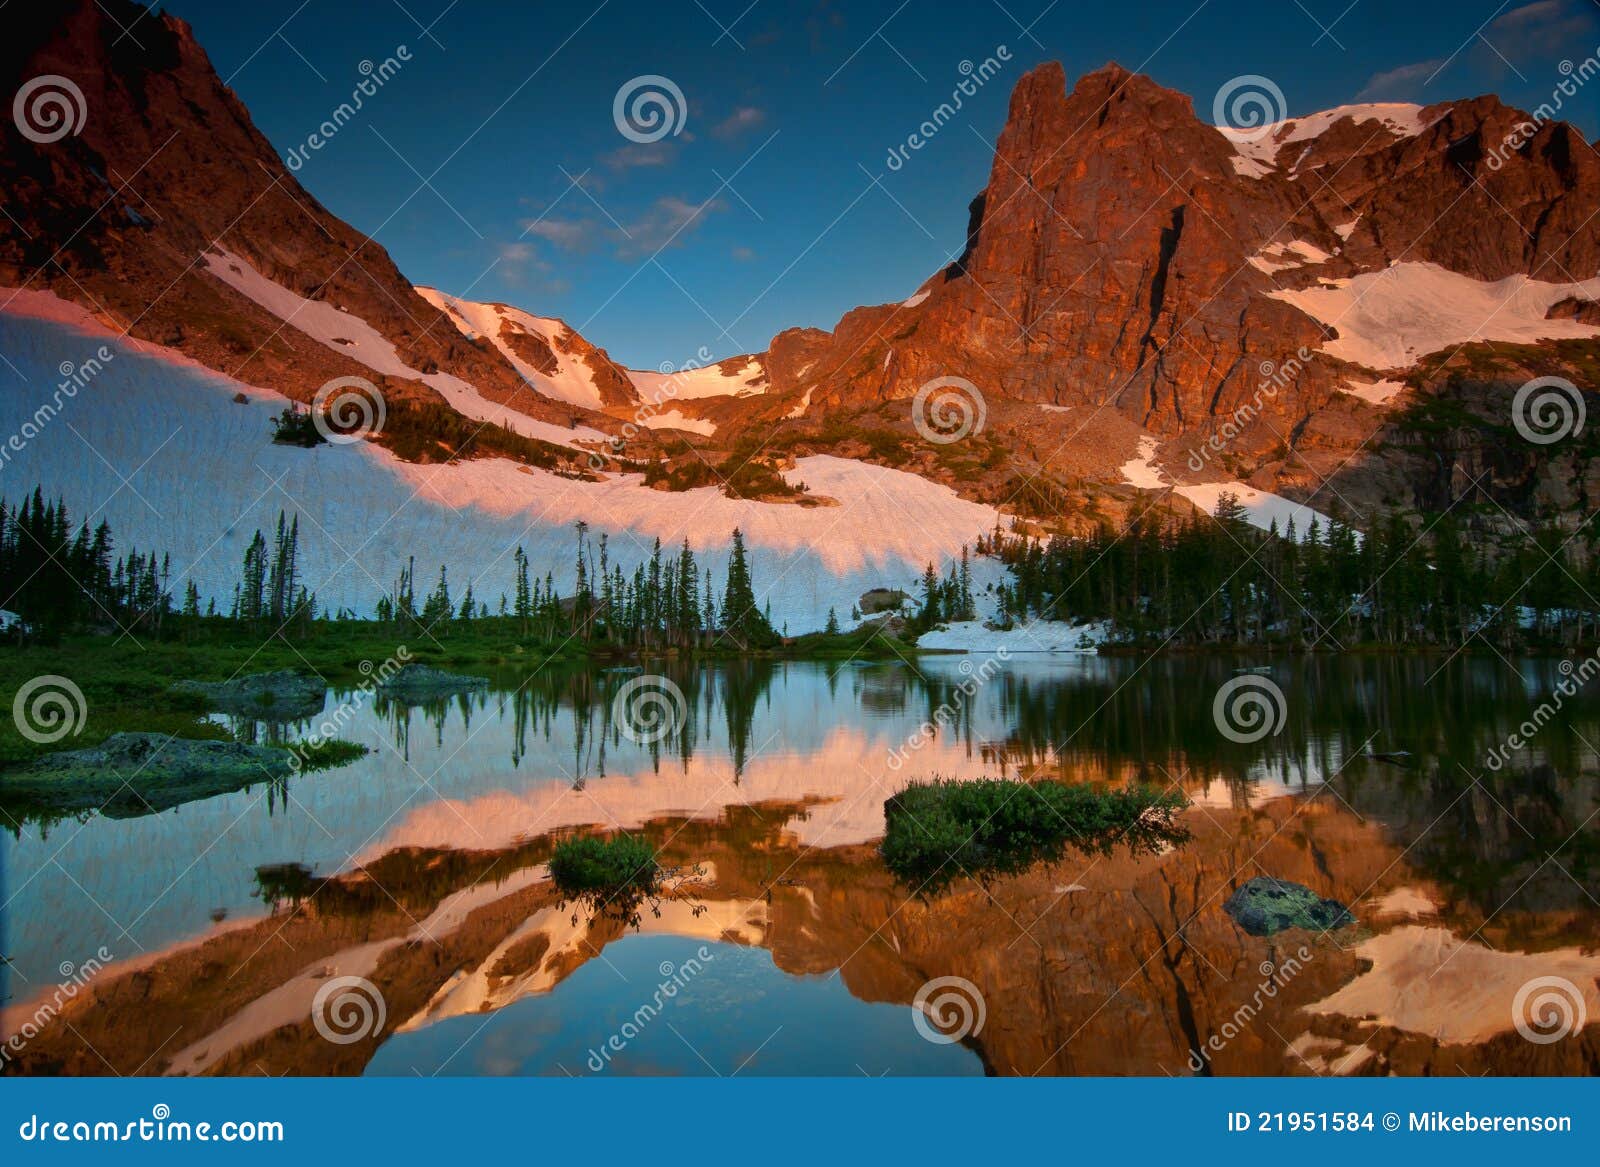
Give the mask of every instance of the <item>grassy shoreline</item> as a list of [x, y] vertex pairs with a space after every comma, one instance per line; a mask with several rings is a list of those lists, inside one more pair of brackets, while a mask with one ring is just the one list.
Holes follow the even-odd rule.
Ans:
[[70, 635], [54, 643], [9, 648], [0, 654], [0, 693], [10, 702], [25, 684], [45, 675], [67, 678], [82, 693], [88, 713], [79, 732], [49, 743], [37, 743], [21, 734], [15, 717], [0, 718], [0, 773], [53, 752], [96, 745], [117, 731], [156, 732], [197, 739], [228, 740], [228, 729], [210, 718], [210, 706], [202, 696], [172, 689], [180, 680], [221, 681], [231, 677], [287, 669], [324, 678], [332, 688], [363, 686], [386, 661], [422, 664], [449, 671], [487, 675], [495, 685], [517, 685], [539, 672], [639, 663], [676, 661], [898, 659], [916, 654], [916, 647], [873, 630], [801, 636], [778, 648], [746, 652], [717, 649], [634, 651], [584, 644], [575, 639], [546, 643], [524, 638], [509, 619], [502, 628], [490, 620], [434, 638], [367, 621], [320, 622], [309, 635], [289, 639], [265, 637], [219, 620], [187, 637], [160, 640], [97, 634]]

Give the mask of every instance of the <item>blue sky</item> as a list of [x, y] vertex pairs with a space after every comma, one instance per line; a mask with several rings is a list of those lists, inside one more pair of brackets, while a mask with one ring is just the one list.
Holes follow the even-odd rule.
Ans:
[[[522, 4], [483, 0], [272, 0], [174, 0], [165, 7], [185, 19], [281, 154], [303, 142], [360, 81], [362, 62], [410, 55], [337, 136], [307, 156], [297, 176], [327, 207], [381, 242], [413, 281], [562, 318], [628, 365], [649, 368], [764, 348], [777, 330], [805, 325], [829, 328], [851, 307], [903, 298], [962, 245], [968, 200], [983, 187], [1014, 81], [1039, 61], [1061, 60], [1070, 79], [1113, 60], [1190, 95], [1206, 120], [1218, 89], [1242, 73], [1272, 78], [1292, 116], [1356, 100], [1436, 101], [1491, 92], [1527, 109], [1549, 99], [1564, 59], [1576, 63], [1600, 51], [1600, 7], [1595, 0], [1394, 4], [1375, 0], [1156, 0], [1087, 4], [1064, 0], [882, 0], [668, 0]], [[643, 75], [667, 78], [684, 97], [676, 132], [654, 142], [631, 142], [612, 117], [617, 91]], [[950, 124], [894, 171], [885, 160], [956, 87], [964, 65], [995, 57], [1003, 45], [1010, 56]], [[1600, 134], [1600, 84], [1567, 105], [1588, 136]]]

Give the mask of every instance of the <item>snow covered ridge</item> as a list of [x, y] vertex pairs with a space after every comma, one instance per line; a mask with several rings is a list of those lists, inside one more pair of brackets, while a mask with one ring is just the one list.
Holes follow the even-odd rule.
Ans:
[[1453, 272], [1434, 263], [1398, 262], [1385, 269], [1298, 290], [1278, 290], [1267, 294], [1293, 305], [1322, 324], [1337, 328], [1338, 339], [1323, 344], [1318, 351], [1380, 372], [1408, 368], [1426, 355], [1476, 341], [1501, 341], [1519, 343], [1600, 336], [1600, 328], [1570, 319], [1545, 319], [1550, 308], [1565, 298], [1600, 299], [1600, 277], [1577, 283], [1551, 283], [1517, 275], [1491, 283]]
[[[417, 294], [450, 316], [468, 338], [486, 337], [494, 344], [529, 385], [551, 399], [599, 411], [606, 405], [590, 365], [579, 351], [590, 346], [568, 325], [559, 319], [540, 317], [506, 304], [470, 301], [426, 286], [416, 286]], [[667, 362], [654, 372], [618, 368], [645, 404], [659, 405], [670, 400], [725, 396], [747, 396], [766, 392], [768, 375], [760, 359], [752, 356], [714, 360], [709, 350], [702, 346], [693, 358], [680, 366]], [[548, 351], [550, 358], [543, 369], [530, 364], [516, 340], [518, 334], [534, 339], [534, 345]], [[703, 422], [672, 427], [708, 433]], [[640, 424], [666, 429], [666, 421], [643, 420]]]
[[202, 258], [209, 273], [291, 327], [380, 374], [421, 382], [438, 391], [454, 409], [473, 420], [497, 422], [524, 436], [579, 450], [579, 441], [605, 442], [609, 435], [588, 427], [566, 428], [525, 415], [514, 408], [485, 399], [472, 384], [444, 371], [426, 374], [403, 363], [393, 342], [364, 320], [328, 302], [309, 300], [267, 278], [244, 259], [216, 244]]
[[[573, 331], [560, 320], [538, 317], [507, 305], [475, 302], [457, 298], [428, 287], [419, 286], [414, 289], [425, 300], [448, 315], [468, 339], [487, 338], [531, 387], [554, 400], [598, 411], [603, 403], [592, 369], [564, 344]], [[553, 369], [542, 370], [530, 363], [508, 339], [519, 333], [532, 338], [550, 354]]]
[[[13, 500], [39, 483], [47, 496], [64, 498], [72, 514], [107, 519], [122, 550], [159, 548], [172, 554], [172, 588], [180, 595], [192, 578], [204, 597], [227, 607], [245, 548], [256, 530], [271, 530], [280, 511], [300, 514], [306, 581], [323, 607], [369, 614], [412, 554], [422, 579], [448, 564], [453, 584], [466, 577], [491, 608], [512, 588], [514, 548], [522, 546], [537, 572], [551, 571], [564, 595], [573, 591], [575, 523], [589, 523], [591, 539], [608, 532], [612, 559], [627, 569], [649, 557], [655, 538], [671, 549], [687, 539], [706, 568], [725, 573], [732, 529], [744, 531], [758, 594], [770, 604], [773, 624], [794, 634], [823, 628], [830, 608], [845, 612], [875, 586], [911, 591], [928, 561], [941, 567], [1001, 521], [998, 512], [912, 474], [835, 457], [802, 458], [789, 476], [841, 505], [805, 508], [728, 498], [712, 487], [677, 493], [650, 491], [636, 474], [583, 483], [503, 459], [426, 466], [403, 462], [372, 442], [304, 449], [273, 445], [271, 420], [286, 400], [97, 327], [82, 311], [43, 293], [17, 300], [0, 320], [0, 433], [15, 431], [59, 381], [59, 366], [104, 342], [116, 356], [62, 408], [64, 425], [48, 427], [7, 465], [0, 491]], [[14, 309], [44, 303], [31, 317]]]
[[1297, 118], [1288, 118], [1262, 126], [1215, 126], [1236, 148], [1235, 169], [1245, 176], [1259, 178], [1277, 170], [1277, 158], [1284, 145], [1299, 142], [1312, 142], [1341, 120], [1348, 118], [1372, 131], [1385, 130], [1401, 138], [1416, 137], [1431, 124], [1424, 116], [1424, 107], [1409, 103], [1370, 103], [1346, 105]]

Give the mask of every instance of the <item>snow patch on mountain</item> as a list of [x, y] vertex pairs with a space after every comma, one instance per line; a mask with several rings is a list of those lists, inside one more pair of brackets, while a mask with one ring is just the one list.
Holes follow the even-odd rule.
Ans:
[[1151, 437], [1141, 437], [1138, 441], [1136, 456], [1121, 467], [1124, 482], [1142, 489], [1169, 489], [1209, 514], [1215, 512], [1218, 501], [1225, 493], [1235, 496], [1248, 524], [1263, 530], [1276, 528], [1279, 534], [1286, 534], [1289, 523], [1293, 521], [1297, 535], [1303, 537], [1313, 521], [1319, 521], [1323, 528], [1327, 528], [1329, 517], [1316, 510], [1273, 493], [1260, 490], [1238, 480], [1196, 484], [1173, 484], [1154, 461], [1159, 442]]
[[764, 366], [758, 358], [750, 357], [673, 370], [670, 366], [663, 372], [627, 370], [627, 374], [643, 401], [654, 404], [675, 399], [693, 399], [722, 396], [750, 396], [765, 392], [768, 382]]
[[1293, 241], [1285, 243], [1272, 243], [1264, 247], [1247, 261], [1266, 274], [1303, 266], [1323, 264], [1332, 258], [1328, 253], [1306, 241]]
[[652, 429], [676, 429], [707, 436], [713, 435], [717, 428], [715, 423], [707, 419], [689, 417], [677, 409], [663, 411], [641, 418], [644, 425]]
[[[569, 404], [596, 410], [602, 408], [602, 399], [591, 369], [579, 356], [563, 350], [562, 343], [573, 331], [560, 320], [538, 317], [509, 305], [469, 301], [420, 285], [415, 289], [424, 299], [452, 317], [463, 333], [472, 339], [482, 336], [490, 340], [529, 385], [547, 397]], [[549, 347], [556, 364], [554, 373], [543, 373], [523, 358], [505, 337], [517, 330], [532, 335]]]
[[985, 653], [1093, 653], [1110, 638], [1111, 626], [1106, 622], [1080, 624], [1065, 620], [1038, 620], [1016, 624], [1011, 629], [999, 630], [977, 620], [952, 623], [935, 628], [919, 637], [917, 643], [921, 648]]
[[1429, 123], [1423, 115], [1423, 107], [1409, 103], [1367, 103], [1341, 106], [1302, 117], [1287, 119], [1266, 126], [1238, 127], [1220, 125], [1216, 127], [1234, 146], [1238, 153], [1234, 163], [1236, 171], [1250, 177], [1261, 177], [1276, 169], [1276, 159], [1283, 146], [1293, 143], [1313, 141], [1347, 116], [1358, 124], [1378, 123], [1378, 127], [1402, 138], [1414, 137], [1426, 129]]
[[1338, 338], [1321, 345], [1320, 352], [1378, 371], [1408, 368], [1428, 354], [1475, 341], [1535, 342], [1543, 339], [1600, 337], [1600, 328], [1568, 319], [1545, 319], [1550, 306], [1567, 297], [1600, 298], [1600, 277], [1578, 283], [1549, 283], [1518, 274], [1492, 283], [1459, 274], [1432, 263], [1399, 262], [1383, 270], [1297, 290], [1278, 290], [1268, 294], [1295, 306], [1320, 323], [1337, 328]]
[[1404, 382], [1389, 380], [1381, 380], [1376, 382], [1369, 383], [1354, 381], [1348, 382], [1340, 387], [1342, 391], [1375, 405], [1384, 405], [1406, 388]]

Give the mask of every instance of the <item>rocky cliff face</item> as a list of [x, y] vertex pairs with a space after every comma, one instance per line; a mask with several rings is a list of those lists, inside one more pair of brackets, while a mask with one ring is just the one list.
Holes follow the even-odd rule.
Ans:
[[[1342, 390], [1412, 370], [1345, 359], [1328, 350], [1348, 327], [1302, 310], [1291, 294], [1403, 265], [1435, 265], [1475, 282], [1524, 277], [1556, 285], [1592, 280], [1600, 269], [1600, 235], [1585, 226], [1600, 209], [1600, 158], [1568, 124], [1549, 123], [1519, 134], [1529, 117], [1489, 97], [1432, 106], [1352, 106], [1247, 132], [1221, 131], [1197, 118], [1188, 98], [1113, 65], [1084, 77], [1069, 91], [1060, 66], [1046, 63], [1017, 84], [987, 186], [973, 202], [966, 252], [904, 304], [856, 309], [831, 333], [798, 329], [775, 337], [769, 358], [775, 393], [807, 399], [810, 410], [851, 410], [909, 397], [930, 378], [961, 375], [989, 399], [1107, 408], [1169, 442], [1168, 454], [1221, 427], [1243, 407], [1265, 418], [1229, 443], [1244, 472], [1266, 470], [1264, 485], [1306, 485], [1374, 437], [1388, 419]], [[1593, 301], [1577, 294], [1550, 307], [1550, 319], [1592, 320]], [[1262, 395], [1263, 376], [1291, 361], [1303, 366]], [[1393, 468], [1365, 458], [1368, 478]]]
[[[331, 377], [361, 375], [395, 398], [438, 399], [421, 378], [444, 371], [469, 383], [484, 397], [565, 424], [568, 412], [540, 401], [493, 345], [471, 343], [444, 314], [419, 296], [382, 247], [329, 212], [295, 178], [215, 71], [185, 22], [124, 0], [20, 6], [6, 13], [0, 56], [0, 87], [10, 94], [37, 77], [67, 78], [82, 94], [81, 116], [69, 114], [79, 132], [40, 142], [9, 117], [0, 126], [0, 184], [6, 191], [7, 215], [0, 219], [0, 286], [53, 292], [88, 309], [117, 331], [174, 348], [218, 371], [307, 400]], [[202, 257], [220, 247], [295, 296], [333, 306], [372, 326], [414, 377], [381, 372], [332, 348], [215, 278]]]

